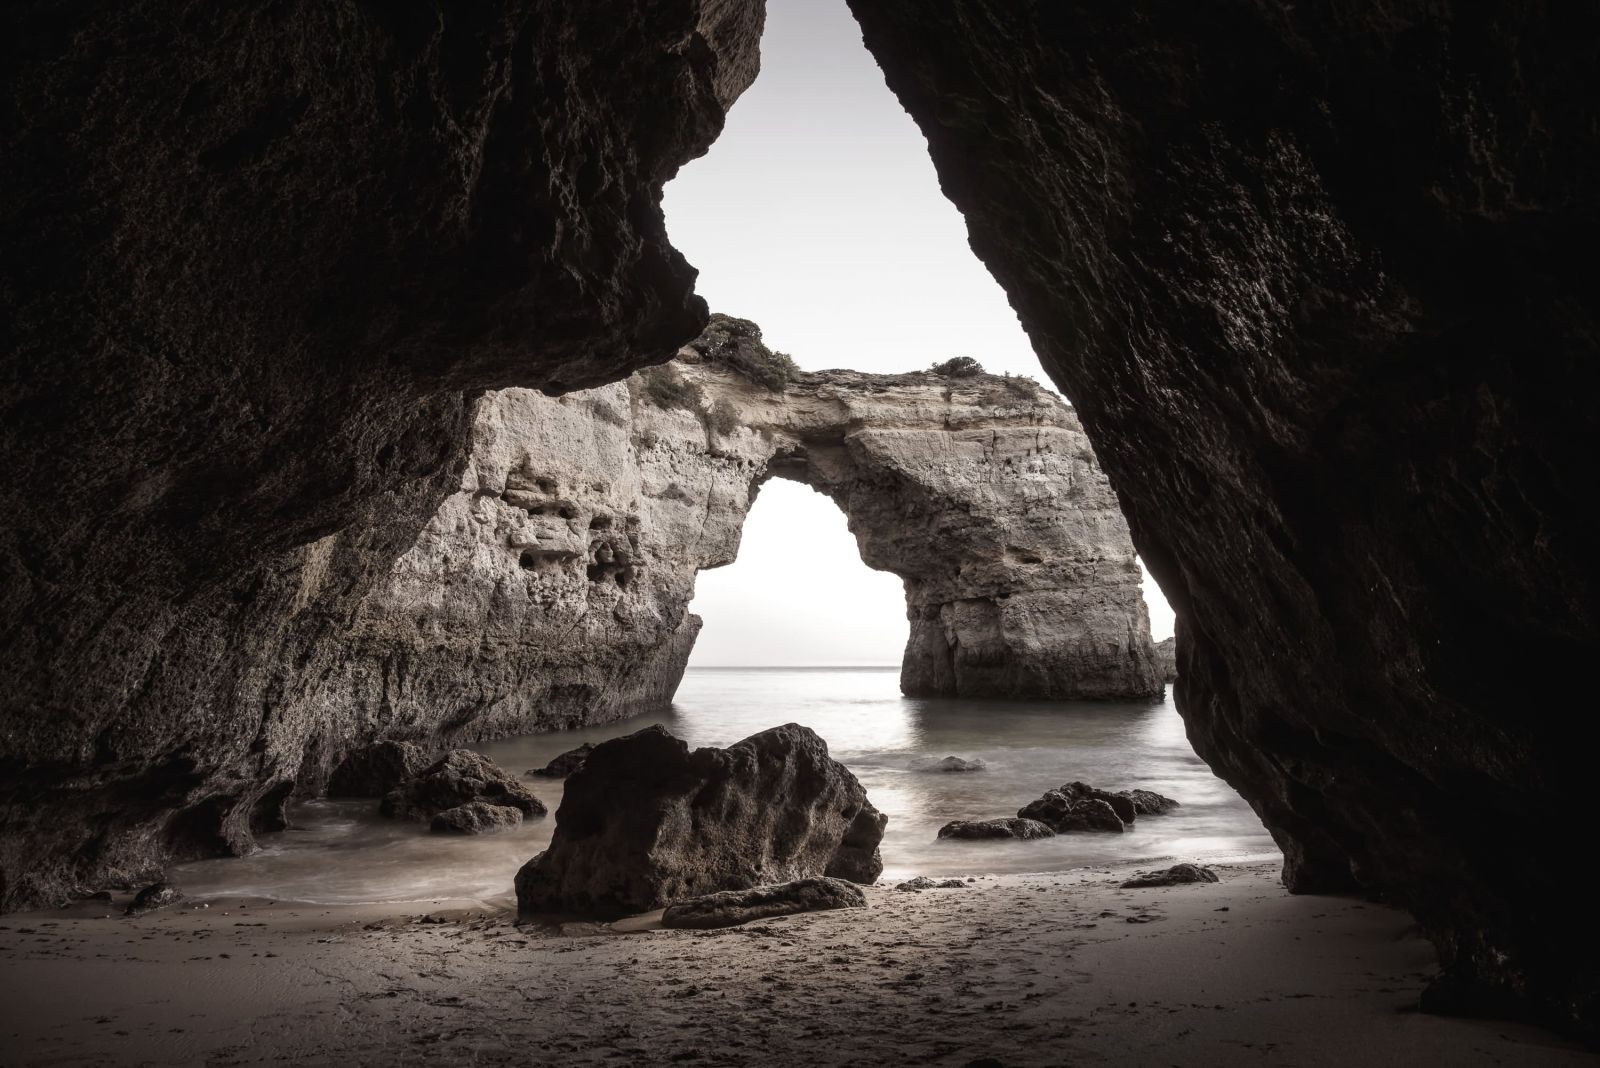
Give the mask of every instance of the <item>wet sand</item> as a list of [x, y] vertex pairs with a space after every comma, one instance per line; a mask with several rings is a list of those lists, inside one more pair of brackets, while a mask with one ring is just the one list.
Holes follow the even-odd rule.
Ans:
[[132, 919], [92, 901], [62, 911], [0, 917], [0, 1064], [305, 1065], [421, 1064], [958, 1065], [1590, 1065], [1596, 1058], [1542, 1031], [1506, 1023], [1441, 1019], [1416, 1012], [1418, 992], [1435, 965], [1432, 951], [1400, 912], [1352, 899], [1291, 897], [1277, 885], [1275, 864], [1218, 867], [1222, 883], [1136, 890], [1115, 888], [1131, 869], [979, 878], [967, 888], [907, 892], [871, 887], [868, 909], [797, 916], [713, 932], [663, 931], [647, 918], [609, 928], [587, 924], [516, 926], [507, 901], [328, 907], [237, 901], [178, 906]]

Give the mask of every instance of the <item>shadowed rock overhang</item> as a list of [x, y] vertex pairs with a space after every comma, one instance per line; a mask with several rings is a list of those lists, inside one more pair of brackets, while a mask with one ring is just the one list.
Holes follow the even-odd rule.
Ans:
[[[1546, 907], [1561, 884], [1597, 738], [1584, 666], [1600, 654], [1595, 508], [1600, 278], [1600, 13], [1590, 4], [1427, 2], [1197, 5], [1156, 0], [851, 0], [869, 48], [927, 139], [944, 188], [1095, 443], [1140, 550], [1180, 616], [1178, 702], [1198, 751], [1254, 804], [1285, 850], [1292, 888], [1379, 892], [1417, 911], [1449, 970], [1429, 1003], [1469, 1010], [1521, 1009], [1594, 1035], [1600, 1010], [1600, 915]], [[272, 826], [319, 714], [307, 699], [362, 602], [462, 480], [474, 396], [484, 388], [589, 386], [663, 359], [704, 325], [690, 270], [664, 239], [660, 184], [708, 145], [755, 68], [760, 2], [515, 3], [441, 12], [311, 3], [253, 7], [79, 2], [8, 4], [3, 176], [5, 529], [0, 534], [0, 908], [148, 875], [164, 856], [249, 847], [251, 827]]]

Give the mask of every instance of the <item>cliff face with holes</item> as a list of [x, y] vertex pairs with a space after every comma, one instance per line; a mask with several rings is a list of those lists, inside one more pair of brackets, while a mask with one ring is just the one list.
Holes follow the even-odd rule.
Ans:
[[379, 736], [455, 740], [582, 725], [665, 708], [678, 682], [701, 621], [687, 611], [697, 571], [734, 561], [744, 518], [761, 482], [773, 475], [797, 479], [830, 496], [846, 514], [866, 562], [904, 578], [911, 627], [901, 680], [906, 693], [1061, 698], [1142, 697], [1162, 691], [1136, 564], [1116, 501], [1070, 408], [1030, 383], [989, 376], [798, 374], [778, 393], [754, 383], [728, 360], [770, 358], [752, 324], [720, 317], [676, 362], [617, 384], [554, 398], [519, 389], [490, 394], [478, 410], [467, 474], [385, 582], [362, 606], [342, 664], [321, 692], [329, 730], [314, 749], [306, 786], [350, 743]]
[[1437, 2], [1189, 5], [1152, 0], [1019, 4], [1004, 0], [849, 0], [889, 84], [926, 135], [944, 189], [966, 217], [973, 247], [1006, 289], [1049, 372], [1075, 404], [1124, 503], [1135, 541], [1179, 616], [1177, 701], [1199, 754], [1253, 803], [1286, 852], [1286, 883], [1302, 891], [1366, 888], [1411, 907], [1438, 943], [1447, 970], [1424, 1004], [1467, 1011], [1517, 1009], [1600, 1035], [1600, 913], [1550, 909], [1550, 893], [1569, 880], [1570, 813], [1587, 812], [1597, 736], [1588, 666], [1600, 656], [1600, 576], [1592, 457], [1600, 453], [1600, 283], [1592, 251], [1600, 234], [1600, 12], [1591, 4]]
[[339, 664], [336, 637], [462, 478], [477, 394], [507, 385], [566, 388], [609, 381], [668, 357], [706, 321], [689, 266], [667, 241], [659, 205], [661, 185], [719, 133], [725, 111], [756, 72], [762, 4], [694, 0], [581, 5], [520, 1], [483, 7], [290, 3], [262, 6], [26, 1], [5, 6], [3, 233], [0, 550], [0, 909], [59, 899], [76, 889], [150, 878], [166, 857], [246, 851], [256, 828], [281, 826], [280, 807], [321, 718], [306, 696]]

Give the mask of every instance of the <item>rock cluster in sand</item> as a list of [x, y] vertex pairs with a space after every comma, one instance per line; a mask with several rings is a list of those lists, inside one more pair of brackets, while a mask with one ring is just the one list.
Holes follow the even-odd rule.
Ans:
[[725, 749], [690, 747], [659, 725], [597, 745], [567, 782], [550, 847], [523, 866], [515, 879], [519, 912], [570, 912], [599, 915], [643, 912], [704, 894], [824, 876], [873, 883], [883, 868], [877, 849], [887, 819], [872, 806], [855, 775], [828, 755], [826, 744], [810, 729], [791, 724], [758, 733]]

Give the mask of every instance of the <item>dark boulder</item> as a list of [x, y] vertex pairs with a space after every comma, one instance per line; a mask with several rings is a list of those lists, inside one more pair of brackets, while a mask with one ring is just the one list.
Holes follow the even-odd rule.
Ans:
[[1181, 863], [1162, 871], [1140, 873], [1135, 877], [1120, 884], [1122, 888], [1160, 887], [1192, 883], [1213, 883], [1221, 881], [1213, 870], [1191, 863]]
[[182, 901], [185, 895], [175, 887], [164, 881], [146, 887], [137, 894], [126, 910], [126, 915], [130, 917], [138, 916]]
[[515, 828], [523, 823], [523, 812], [516, 807], [479, 801], [473, 801], [441, 811], [432, 817], [430, 828], [432, 832], [465, 835], [477, 835]]
[[671, 929], [705, 929], [724, 928], [756, 920], [807, 912], [866, 907], [865, 896], [857, 885], [841, 879], [824, 877], [798, 880], [782, 884], [719, 892], [682, 901], [667, 907], [662, 918], [663, 927]]
[[934, 766], [934, 770], [942, 772], [969, 772], [985, 770], [987, 764], [979, 758], [970, 760], [954, 756], [948, 756], [940, 761]]
[[540, 777], [565, 779], [581, 768], [594, 746], [587, 742], [578, 747], [558, 755], [542, 768], [531, 770], [525, 774], [529, 777]]
[[757, 734], [725, 749], [691, 749], [659, 725], [596, 746], [581, 769], [567, 781], [551, 846], [524, 866], [516, 878], [519, 907], [523, 913], [556, 911], [603, 914], [639, 913], [699, 895], [827, 875], [868, 884], [882, 871], [878, 848], [886, 818], [872, 807], [855, 775], [828, 755], [826, 743], [808, 728], [790, 724]]
[[958, 820], [947, 823], [937, 833], [937, 838], [976, 839], [989, 839], [1004, 838], [1026, 840], [1054, 837], [1056, 832], [1047, 824], [1036, 819], [1019, 817], [971, 821]]
[[393, 818], [427, 822], [443, 811], [476, 802], [517, 809], [523, 816], [543, 816], [548, 810], [524, 783], [512, 777], [488, 758], [469, 750], [453, 750], [415, 777], [385, 795], [380, 808], [383, 815]]
[[[1045, 824], [1058, 833], [1093, 830], [1119, 833], [1126, 830], [1126, 824], [1111, 801], [1103, 797], [1083, 795], [1072, 792], [1070, 786], [1051, 791], [1020, 809], [1017, 815], [1021, 818], [1036, 820]], [[1131, 817], [1132, 803], [1123, 799]]]
[[422, 772], [429, 764], [428, 754], [421, 746], [405, 741], [382, 741], [352, 752], [336, 767], [329, 779], [326, 792], [329, 797], [364, 797], [381, 798]]

